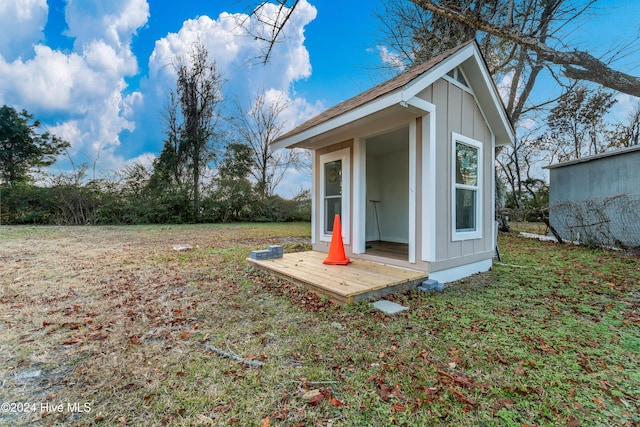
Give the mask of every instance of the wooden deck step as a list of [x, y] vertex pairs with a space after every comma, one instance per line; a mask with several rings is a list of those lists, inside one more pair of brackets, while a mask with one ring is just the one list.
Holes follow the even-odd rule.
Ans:
[[326, 265], [321, 262], [326, 258], [326, 254], [313, 251], [284, 254], [283, 258], [267, 260], [260, 260], [246, 259], [250, 264], [258, 268], [305, 287], [314, 292], [327, 297], [338, 304], [342, 304], [380, 298], [395, 292], [402, 292], [414, 288], [427, 278], [428, 274], [424, 272], [400, 268], [352, 258], [352, 262], [346, 266]]

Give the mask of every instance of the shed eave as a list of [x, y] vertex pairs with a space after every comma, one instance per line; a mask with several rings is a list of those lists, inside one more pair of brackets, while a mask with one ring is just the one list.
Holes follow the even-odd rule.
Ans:
[[272, 145], [274, 149], [289, 148], [309, 148], [304, 146], [305, 141], [308, 141], [334, 129], [344, 126], [371, 115], [404, 101], [403, 96], [403, 90], [397, 90], [345, 113], [330, 119], [317, 125], [296, 134], [275, 141]]
[[326, 133], [381, 111], [394, 105], [406, 105], [406, 101], [412, 98], [454, 68], [459, 66], [469, 70], [469, 75], [474, 76], [470, 82], [481, 108], [485, 113], [487, 122], [494, 136], [496, 145], [500, 146], [510, 144], [515, 140], [515, 132], [484, 60], [476, 42], [463, 45], [458, 51], [436, 63], [433, 67], [428, 69], [402, 86], [366, 103], [296, 133], [295, 129], [280, 139], [274, 141], [272, 145], [274, 149], [291, 148], [313, 148], [314, 141]]
[[577, 159], [545, 166], [544, 165], [543, 169], [555, 169], [559, 168], [573, 165], [581, 163], [585, 163], [603, 158], [624, 154], [636, 151], [640, 151], [640, 144], [635, 146], [627, 147], [613, 151], [609, 151], [602, 153]]

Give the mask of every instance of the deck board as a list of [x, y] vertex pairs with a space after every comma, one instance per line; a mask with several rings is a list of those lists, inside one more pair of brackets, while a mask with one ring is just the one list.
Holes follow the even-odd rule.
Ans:
[[352, 259], [351, 263], [345, 266], [337, 265], [326, 265], [321, 262], [326, 258], [326, 254], [313, 251], [285, 254], [282, 258], [261, 261], [250, 259], [246, 259], [251, 265], [306, 287], [312, 291], [328, 297], [333, 301], [341, 304], [379, 298], [391, 293], [404, 291], [413, 288], [427, 278], [427, 273], [395, 267], [357, 259]]

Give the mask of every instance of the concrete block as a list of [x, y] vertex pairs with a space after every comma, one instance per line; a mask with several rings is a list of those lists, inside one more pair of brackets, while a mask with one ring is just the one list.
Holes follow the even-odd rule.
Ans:
[[270, 254], [269, 250], [255, 250], [251, 252], [250, 258], [256, 260], [265, 260], [269, 259]]
[[396, 314], [402, 311], [410, 309], [409, 308], [393, 302], [385, 300], [381, 300], [376, 302], [372, 303], [373, 306], [386, 314], [391, 315]]
[[417, 289], [425, 292], [434, 291], [441, 292], [444, 288], [444, 284], [441, 283], [433, 279], [429, 279], [422, 282], [422, 283]]
[[270, 257], [275, 259], [276, 258], [282, 258], [283, 256], [283, 247], [280, 245], [271, 245], [273, 246], [269, 246]]

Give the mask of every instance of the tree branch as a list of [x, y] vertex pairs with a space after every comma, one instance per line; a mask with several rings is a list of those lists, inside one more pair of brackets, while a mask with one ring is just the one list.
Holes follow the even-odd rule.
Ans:
[[535, 52], [543, 60], [562, 66], [564, 75], [569, 78], [587, 80], [632, 96], [640, 97], [640, 77], [633, 76], [613, 69], [599, 59], [584, 51], [560, 51], [551, 47], [537, 39], [512, 28], [497, 26], [483, 19], [476, 14], [461, 12], [439, 5], [433, 0], [410, 0], [417, 5], [433, 13], [443, 17], [463, 24], [475, 29], [516, 43], [528, 50]]

